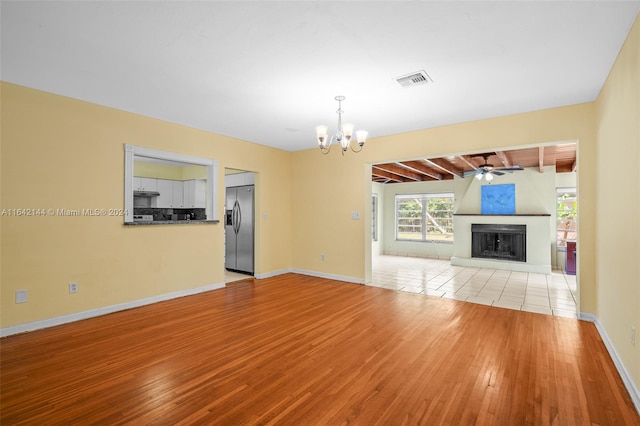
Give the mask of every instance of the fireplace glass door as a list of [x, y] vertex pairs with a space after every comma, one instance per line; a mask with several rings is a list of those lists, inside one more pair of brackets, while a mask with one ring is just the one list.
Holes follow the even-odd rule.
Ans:
[[526, 262], [526, 225], [490, 224], [472, 224], [472, 257], [522, 262]]

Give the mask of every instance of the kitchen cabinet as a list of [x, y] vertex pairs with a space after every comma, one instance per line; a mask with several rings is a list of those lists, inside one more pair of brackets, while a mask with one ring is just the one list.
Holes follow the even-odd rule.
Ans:
[[177, 208], [182, 208], [184, 205], [184, 181], [172, 181], [172, 189], [173, 187], [172, 196], [172, 206], [170, 207]]
[[251, 185], [254, 185], [255, 181], [254, 172], [246, 172], [242, 173], [238, 173], [225, 175], [225, 188], [232, 187]]
[[195, 179], [184, 181], [165, 179], [158, 179], [134, 177], [134, 190], [139, 191], [157, 191], [159, 194], [156, 200], [154, 207], [161, 208], [206, 208], [206, 200], [205, 196], [206, 186], [206, 179]]
[[160, 195], [157, 198], [157, 208], [171, 208], [173, 201], [173, 180], [161, 179], [157, 180], [158, 191]]
[[205, 198], [206, 180], [202, 179], [196, 179], [184, 181], [184, 208], [205, 208]]
[[134, 191], [157, 191], [157, 183], [158, 179], [153, 178], [139, 177], [134, 177], [133, 179], [134, 187]]
[[195, 181], [194, 208], [206, 208], [206, 179], [196, 179]]

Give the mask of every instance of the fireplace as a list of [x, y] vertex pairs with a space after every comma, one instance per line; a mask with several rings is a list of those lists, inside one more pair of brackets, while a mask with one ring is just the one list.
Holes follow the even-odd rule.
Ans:
[[526, 225], [500, 224], [471, 224], [472, 237], [471, 242], [471, 256], [475, 258], [483, 258], [507, 261], [526, 262]]
[[[551, 265], [551, 247], [555, 240], [555, 225], [552, 221], [550, 215], [545, 213], [537, 213], [506, 215], [485, 215], [474, 213], [455, 213], [454, 218], [454, 253], [451, 259], [452, 265], [457, 266], [500, 269], [512, 271], [550, 274], [552, 270]], [[482, 236], [485, 232], [496, 234], [501, 245], [496, 249], [496, 236]], [[521, 253], [517, 256], [511, 252], [516, 246]], [[481, 244], [487, 244], [483, 250]], [[511, 245], [507, 250], [506, 244]]]

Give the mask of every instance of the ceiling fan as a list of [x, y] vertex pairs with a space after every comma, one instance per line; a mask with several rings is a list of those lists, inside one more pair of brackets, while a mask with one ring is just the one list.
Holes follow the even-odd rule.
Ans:
[[511, 172], [514, 171], [520, 171], [524, 169], [520, 166], [502, 167], [495, 167], [491, 164], [488, 163], [488, 159], [492, 154], [479, 154], [475, 155], [472, 155], [472, 157], [482, 157], [484, 160], [484, 164], [481, 165], [475, 170], [464, 173], [464, 177], [467, 177], [473, 175], [480, 181], [483, 177], [488, 181], [492, 181], [495, 175], [500, 176], [505, 174], [505, 171]]

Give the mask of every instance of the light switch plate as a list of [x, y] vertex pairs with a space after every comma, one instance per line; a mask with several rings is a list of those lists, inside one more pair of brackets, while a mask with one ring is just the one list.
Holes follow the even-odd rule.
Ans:
[[28, 298], [28, 294], [27, 290], [17, 290], [16, 293], [15, 302], [18, 303], [26, 303]]

